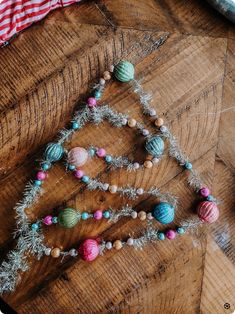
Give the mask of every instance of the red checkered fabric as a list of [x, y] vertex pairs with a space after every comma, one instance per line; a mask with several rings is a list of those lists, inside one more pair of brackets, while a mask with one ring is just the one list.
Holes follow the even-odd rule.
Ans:
[[0, 0], [0, 46], [4, 45], [4, 44], [10, 40], [12, 36], [29, 26], [33, 23], [42, 19], [52, 10], [60, 7], [64, 7], [77, 2], [79, 2], [82, 0]]

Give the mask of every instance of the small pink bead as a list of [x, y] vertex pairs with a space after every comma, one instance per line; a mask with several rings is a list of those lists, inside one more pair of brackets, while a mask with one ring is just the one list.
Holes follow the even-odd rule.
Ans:
[[37, 180], [45, 180], [46, 176], [46, 173], [42, 171], [38, 171], [40, 172], [37, 172], [36, 176]]
[[79, 169], [77, 170], [76, 170], [74, 174], [76, 178], [81, 179], [84, 175], [84, 171]]
[[97, 103], [95, 98], [93, 97], [89, 97], [87, 101], [87, 103], [89, 107], [93, 107], [96, 106]]
[[204, 187], [200, 189], [200, 192], [201, 196], [206, 197], [210, 195], [210, 190], [208, 188]]
[[175, 238], [176, 236], [176, 232], [173, 230], [168, 230], [166, 233], [166, 237], [171, 240]]
[[103, 148], [99, 148], [96, 153], [98, 157], [105, 157], [106, 153], [106, 150]]
[[44, 216], [43, 223], [46, 225], [51, 225], [52, 223], [52, 217], [53, 216], [49, 215], [45, 217]]
[[99, 220], [102, 219], [103, 214], [101, 210], [97, 210], [94, 214], [94, 218], [95, 220]]

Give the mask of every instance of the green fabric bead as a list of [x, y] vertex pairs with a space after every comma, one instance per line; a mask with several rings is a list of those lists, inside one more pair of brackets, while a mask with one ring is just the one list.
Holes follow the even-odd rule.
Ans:
[[64, 150], [61, 144], [57, 143], [49, 143], [46, 147], [44, 154], [45, 159], [51, 162], [54, 162], [60, 160], [62, 158], [64, 151]]
[[75, 209], [71, 208], [65, 208], [65, 209], [61, 211], [58, 217], [58, 221], [61, 226], [65, 228], [72, 228], [78, 223], [79, 219], [79, 214]]
[[154, 136], [147, 140], [145, 147], [148, 153], [155, 157], [159, 157], [163, 154], [164, 148], [164, 142], [160, 136]]
[[116, 65], [114, 70], [114, 74], [117, 80], [121, 81], [122, 82], [128, 82], [134, 79], [134, 67], [130, 62], [126, 61], [121, 61]]

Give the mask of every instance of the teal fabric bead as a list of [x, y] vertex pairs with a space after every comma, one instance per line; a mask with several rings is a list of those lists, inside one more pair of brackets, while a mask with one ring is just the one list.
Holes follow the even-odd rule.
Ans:
[[184, 234], [185, 233], [185, 229], [182, 227], [178, 227], [177, 229], [177, 233], [180, 234]]
[[160, 136], [154, 136], [147, 140], [145, 147], [148, 153], [153, 156], [155, 157], [159, 157], [163, 154], [164, 148], [164, 142]]
[[134, 79], [134, 68], [133, 64], [127, 61], [120, 61], [114, 69], [114, 74], [117, 80], [121, 81], [122, 82], [128, 82]]
[[88, 176], [83, 176], [82, 179], [81, 179], [83, 183], [89, 183], [90, 179]]
[[193, 167], [191, 163], [190, 162], [186, 162], [185, 164], [185, 168], [188, 170], [191, 170]]
[[46, 148], [44, 154], [45, 159], [51, 162], [54, 162], [60, 160], [62, 158], [64, 151], [64, 150], [61, 144], [57, 143], [49, 143]]
[[87, 212], [83, 212], [81, 215], [82, 220], [86, 220], [90, 217], [89, 216]]
[[108, 154], [105, 158], [105, 161], [109, 163], [112, 161], [112, 157], [109, 155]]
[[58, 223], [58, 218], [57, 217], [53, 217], [52, 219], [52, 223], [54, 223], [54, 224]]
[[76, 166], [74, 165], [69, 164], [68, 167], [68, 168], [70, 171], [74, 171], [76, 168]]
[[104, 211], [103, 213], [103, 217], [107, 219], [110, 218], [110, 212], [108, 211]]
[[170, 204], [166, 202], [161, 202], [155, 206], [153, 210], [153, 214], [154, 218], [160, 222], [160, 223], [165, 224], [171, 223], [174, 219], [175, 212], [174, 207]]
[[158, 239], [161, 240], [165, 240], [165, 234], [161, 232], [159, 232], [158, 235]]
[[94, 97], [98, 100], [101, 98], [102, 94], [99, 90], [96, 90], [94, 93]]
[[41, 186], [42, 185], [42, 181], [40, 180], [35, 180], [34, 183], [35, 186]]
[[73, 130], [75, 130], [79, 129], [79, 124], [78, 123], [74, 121], [74, 123], [73, 121], [71, 126]]
[[39, 229], [39, 225], [37, 223], [33, 223], [31, 226], [31, 228], [33, 231], [37, 231]]
[[41, 168], [43, 171], [47, 171], [50, 167], [51, 165], [50, 164], [45, 162], [45, 164], [44, 162], [41, 166]]

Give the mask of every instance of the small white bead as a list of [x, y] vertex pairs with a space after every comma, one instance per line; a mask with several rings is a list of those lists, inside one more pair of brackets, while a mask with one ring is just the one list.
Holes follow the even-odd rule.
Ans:
[[142, 132], [143, 135], [145, 136], [149, 135], [149, 131], [147, 129], [143, 129]]
[[129, 246], [132, 246], [134, 242], [133, 238], [128, 238], [127, 243]]
[[134, 211], [131, 213], [131, 217], [134, 219], [136, 219], [138, 215], [136, 211]]
[[159, 163], [160, 159], [156, 157], [152, 159], [152, 162], [155, 164]]
[[104, 86], [105, 85], [105, 81], [102, 77], [100, 80], [100, 85]]
[[139, 169], [140, 165], [138, 162], [136, 162], [133, 164], [134, 168], [135, 169]]
[[105, 249], [111, 250], [112, 248], [112, 243], [110, 242], [106, 242], [105, 247], [107, 248]]
[[163, 125], [163, 126], [160, 127], [160, 131], [164, 133], [165, 132], [167, 131], [167, 127]]
[[103, 188], [106, 192], [107, 189], [108, 191], [109, 185], [108, 183], [104, 183]]
[[110, 193], [112, 193], [112, 194], [117, 192], [117, 186], [115, 185], [110, 185], [109, 188]]
[[138, 188], [137, 191], [136, 191], [138, 195], [142, 195], [144, 192], [145, 191], [141, 188]]
[[110, 72], [113, 72], [114, 70], [114, 65], [111, 65], [109, 69]]
[[149, 113], [151, 117], [152, 116], [155, 116], [156, 114], [156, 113], [155, 109], [150, 109]]
[[69, 252], [70, 256], [74, 256], [73, 257], [78, 255], [78, 253], [76, 249], [71, 249]]
[[51, 252], [51, 248], [46, 248], [44, 252], [45, 252], [45, 255], [49, 256]]
[[148, 220], [152, 220], [153, 218], [152, 213], [148, 213], [147, 216], [147, 218]]

